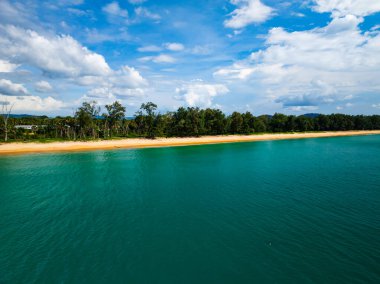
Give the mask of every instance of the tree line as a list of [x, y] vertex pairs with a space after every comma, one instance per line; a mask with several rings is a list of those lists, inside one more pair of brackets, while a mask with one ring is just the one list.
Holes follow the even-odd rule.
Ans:
[[[296, 116], [277, 113], [272, 116], [268, 115], [255, 116], [249, 112], [242, 113], [234, 112], [230, 115], [226, 115], [220, 109], [203, 109], [192, 107], [181, 107], [176, 111], [163, 114], [157, 112], [157, 105], [151, 102], [143, 103], [133, 118], [129, 119], [125, 116], [126, 108], [117, 101], [104, 107], [106, 111], [102, 113], [100, 108], [95, 101], [83, 103], [72, 116], [50, 118], [46, 116], [18, 117], [12, 117], [8, 111], [1, 114], [1, 128], [0, 135], [1, 139], [17, 141], [58, 139], [63, 140], [75, 140], [108, 139], [126, 137], [144, 137], [148, 138], [163, 137], [183, 137], [209, 135], [244, 134], [287, 132], [328, 131], [363, 130], [380, 130], [380, 115], [374, 115], [370, 116], [337, 114], [326, 115], [320, 114], [312, 116], [304, 115]], [[32, 125], [32, 129], [25, 129], [25, 125]]]

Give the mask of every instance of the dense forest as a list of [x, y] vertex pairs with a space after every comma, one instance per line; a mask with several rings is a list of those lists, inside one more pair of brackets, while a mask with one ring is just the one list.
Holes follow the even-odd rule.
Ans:
[[108, 139], [123, 137], [144, 137], [148, 138], [163, 137], [179, 137], [209, 135], [242, 134], [249, 134], [269, 132], [295, 132], [320, 131], [369, 130], [380, 130], [380, 115], [372, 115], [372, 116], [335, 114], [310, 116], [306, 115], [296, 116], [277, 113], [272, 116], [267, 115], [255, 116], [248, 112], [243, 113], [235, 112], [230, 115], [226, 115], [219, 109], [180, 108], [176, 111], [163, 114], [157, 112], [157, 105], [150, 102], [142, 104], [140, 109], [133, 118], [129, 119], [125, 116], [126, 108], [117, 101], [109, 105], [105, 105], [104, 114], [94, 100], [93, 102], [84, 102], [76, 111], [74, 116], [50, 118], [46, 116], [34, 116], [16, 117], [5, 111], [0, 115], [1, 123], [0, 139], [7, 141], [50, 140], [75, 140]]

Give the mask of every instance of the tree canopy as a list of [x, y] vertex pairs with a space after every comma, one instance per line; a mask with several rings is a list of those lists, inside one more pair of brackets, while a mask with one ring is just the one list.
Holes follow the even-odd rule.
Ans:
[[[39, 139], [50, 139], [69, 140], [108, 139], [116, 137], [144, 137], [152, 139], [156, 137], [182, 137], [208, 135], [243, 134], [250, 134], [268, 132], [294, 132], [317, 131], [372, 130], [380, 130], [380, 115], [374, 115], [370, 116], [337, 114], [325, 115], [321, 114], [312, 116], [304, 115], [296, 116], [277, 113], [272, 116], [268, 115], [255, 116], [249, 112], [241, 113], [237, 112], [227, 115], [218, 109], [201, 109], [193, 107], [181, 107], [175, 111], [162, 114], [157, 111], [157, 105], [151, 102], [144, 103], [136, 113], [134, 118], [130, 119], [125, 118], [126, 108], [118, 101], [106, 106], [101, 116], [101, 107], [94, 101], [83, 103], [76, 111], [74, 116], [58, 117], [51, 118], [43, 116], [14, 117], [3, 111], [0, 130], [0, 137], [4, 140], [19, 141]], [[28, 128], [22, 127], [25, 125], [33, 126]]]

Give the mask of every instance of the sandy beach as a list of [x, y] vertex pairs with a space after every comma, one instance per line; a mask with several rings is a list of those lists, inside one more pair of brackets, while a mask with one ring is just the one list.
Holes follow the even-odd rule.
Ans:
[[178, 138], [158, 138], [153, 140], [141, 138], [133, 138], [117, 140], [83, 141], [76, 141], [41, 143], [30, 142], [26, 143], [4, 143], [0, 144], [0, 155], [10, 154], [34, 153], [76, 151], [105, 150], [123, 148], [123, 149], [134, 148], [162, 147], [177, 146], [181, 146], [224, 143], [249, 142], [271, 140], [298, 139], [331, 137], [348, 136], [371, 135], [380, 134], [380, 130], [376, 131], [350, 131], [328, 132], [304, 133], [282, 134], [243, 135], [210, 136]]

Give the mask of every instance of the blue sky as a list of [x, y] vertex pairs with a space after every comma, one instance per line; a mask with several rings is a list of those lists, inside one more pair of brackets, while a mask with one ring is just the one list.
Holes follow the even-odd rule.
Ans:
[[233, 111], [250, 111], [256, 115], [276, 112], [299, 114], [310, 112], [331, 113], [380, 114], [380, 9], [380, 0], [209, 0], [198, 1], [170, 0], [126, 0], [110, 1], [90, 0], [20, 1], [0, 0], [0, 101], [13, 104], [15, 113], [29, 113], [55, 115], [71, 114], [84, 101], [96, 100], [101, 106], [118, 100], [127, 106], [128, 115], [134, 114], [142, 102], [152, 101], [158, 104], [161, 112], [170, 111], [182, 106], [215, 107], [229, 113]]

